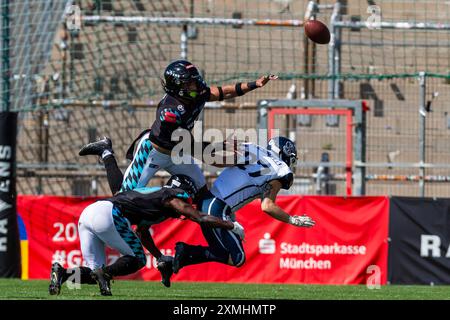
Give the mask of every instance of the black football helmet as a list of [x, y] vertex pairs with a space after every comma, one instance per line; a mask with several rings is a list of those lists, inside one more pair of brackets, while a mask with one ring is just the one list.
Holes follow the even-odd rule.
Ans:
[[281, 137], [275, 137], [269, 140], [267, 149], [272, 151], [279, 156], [279, 158], [289, 166], [292, 170], [295, 166], [297, 162], [297, 152], [296, 147], [294, 142], [287, 138], [279, 136]]
[[164, 72], [164, 81], [161, 82], [166, 93], [183, 99], [194, 100], [198, 98], [208, 88], [206, 83], [200, 74], [196, 66], [190, 62], [185, 60], [177, 60], [170, 63], [166, 68]]
[[198, 190], [194, 182], [189, 176], [181, 174], [177, 174], [179, 175], [172, 175], [166, 184], [167, 187], [172, 188], [179, 188], [185, 191], [189, 195], [191, 199], [194, 199], [196, 195], [198, 192]]

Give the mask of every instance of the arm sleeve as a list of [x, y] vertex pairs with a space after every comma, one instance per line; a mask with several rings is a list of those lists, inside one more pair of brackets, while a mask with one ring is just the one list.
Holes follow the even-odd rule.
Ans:
[[293, 181], [293, 173], [291, 172], [287, 174], [279, 179], [278, 179], [280, 182], [282, 186], [282, 189], [288, 190], [292, 185]]
[[281, 165], [277, 167], [275, 177], [276, 175], [276, 178], [271, 180], [278, 180], [281, 184], [281, 188], [285, 190], [288, 190], [292, 185], [294, 177], [292, 172], [286, 164], [282, 163]]
[[208, 87], [203, 94], [204, 95], [204, 99], [206, 103], [207, 102], [210, 101], [211, 91], [210, 87]]

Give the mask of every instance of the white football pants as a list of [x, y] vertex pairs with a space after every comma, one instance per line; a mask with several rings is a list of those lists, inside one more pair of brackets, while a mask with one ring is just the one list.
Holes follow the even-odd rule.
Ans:
[[143, 260], [144, 264], [146, 259], [140, 240], [132, 230], [128, 220], [124, 218], [118, 209], [114, 207], [112, 202], [106, 201], [98, 201], [86, 207], [79, 218], [78, 227], [82, 254], [87, 266], [93, 270], [106, 265], [105, 249], [105, 245], [118, 251], [123, 255], [128, 255], [135, 256]]
[[202, 188], [207, 183], [199, 166], [195, 163], [191, 156], [185, 156], [184, 159], [183, 164], [174, 164], [171, 158], [171, 156], [160, 152], [154, 148], [148, 138], [150, 133], [143, 135], [138, 144], [131, 163], [128, 167], [125, 173], [121, 189], [121, 192], [135, 189], [136, 188], [145, 187], [158, 170], [163, 169], [172, 175], [179, 174], [183, 174], [191, 177], [198, 189]]

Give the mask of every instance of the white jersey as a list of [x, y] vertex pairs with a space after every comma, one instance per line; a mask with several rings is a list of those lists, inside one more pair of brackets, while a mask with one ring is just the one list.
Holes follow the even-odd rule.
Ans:
[[242, 164], [232, 167], [226, 168], [219, 176], [214, 183], [211, 192], [214, 196], [222, 200], [230, 207], [233, 212], [255, 199], [262, 196], [269, 188], [269, 183], [274, 180], [279, 180], [282, 184], [283, 189], [289, 189], [293, 175], [290, 169], [286, 163], [279, 159], [278, 155], [262, 147], [248, 143], [240, 145], [244, 155], [239, 159]]

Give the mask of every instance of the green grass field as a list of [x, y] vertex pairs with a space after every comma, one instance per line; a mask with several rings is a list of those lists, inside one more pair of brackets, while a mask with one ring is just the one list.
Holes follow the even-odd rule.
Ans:
[[171, 288], [165, 288], [158, 282], [124, 281], [119, 280], [112, 284], [113, 297], [100, 297], [97, 285], [85, 286], [78, 290], [70, 290], [64, 285], [60, 296], [50, 296], [47, 291], [48, 281], [27, 281], [3, 279], [0, 282], [0, 299], [62, 299], [77, 300], [90, 299], [104, 299], [135, 300], [139, 299], [156, 300], [160, 299], [171, 300], [191, 299], [195, 300], [210, 299], [283, 299], [306, 300], [321, 300], [325, 299], [338, 300], [405, 300], [409, 299], [428, 300], [450, 300], [450, 286], [383, 286], [379, 289], [370, 290], [365, 286], [335, 286], [301, 285], [232, 284], [216, 283], [195, 283], [177, 282], [173, 283]]

